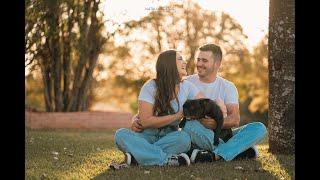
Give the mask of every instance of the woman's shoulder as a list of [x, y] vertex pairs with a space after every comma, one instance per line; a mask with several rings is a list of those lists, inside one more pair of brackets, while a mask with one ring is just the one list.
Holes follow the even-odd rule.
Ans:
[[143, 87], [154, 88], [156, 87], [156, 84], [154, 79], [150, 79], [148, 80], [144, 83]]

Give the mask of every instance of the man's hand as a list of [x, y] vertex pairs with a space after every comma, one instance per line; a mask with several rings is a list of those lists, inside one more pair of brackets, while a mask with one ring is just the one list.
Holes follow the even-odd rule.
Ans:
[[213, 129], [212, 130], [216, 128], [217, 124], [215, 120], [208, 117], [204, 118], [203, 117], [200, 121], [201, 124], [205, 127], [209, 129]]
[[223, 114], [223, 117], [226, 118], [227, 116], [227, 110], [226, 106], [222, 100], [220, 99], [216, 99], [215, 101], [220, 108]]
[[132, 119], [131, 130], [135, 132], [141, 132], [143, 129], [142, 125], [140, 124], [140, 120], [138, 114], [137, 114], [135, 115], [134, 115]]

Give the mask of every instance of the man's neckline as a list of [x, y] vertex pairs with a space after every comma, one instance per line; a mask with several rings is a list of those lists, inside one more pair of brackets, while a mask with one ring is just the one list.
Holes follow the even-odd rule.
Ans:
[[218, 74], [212, 82], [205, 82], [201, 81], [199, 76], [197, 73], [198, 78], [201, 83], [209, 85], [209, 84], [213, 84], [218, 80], [216, 79], [220, 78], [220, 77]]

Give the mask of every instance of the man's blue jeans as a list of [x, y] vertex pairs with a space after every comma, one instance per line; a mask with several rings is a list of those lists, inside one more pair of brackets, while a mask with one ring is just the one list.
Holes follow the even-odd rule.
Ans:
[[175, 131], [168, 127], [161, 130], [157, 129], [147, 129], [140, 133], [135, 132], [125, 128], [118, 129], [115, 134], [115, 141], [118, 148], [123, 152], [127, 152], [134, 156], [139, 165], [145, 166], [152, 165], [164, 165], [171, 156], [184, 152], [186, 152], [190, 149], [191, 145], [191, 141], [190, 137], [186, 132], [182, 131]]
[[260, 141], [266, 136], [267, 130], [264, 124], [259, 122], [255, 122], [249, 123], [240, 127], [233, 129], [233, 137], [229, 139], [226, 143], [220, 139], [218, 146], [214, 146], [213, 141], [214, 137], [214, 133], [212, 130], [205, 128], [198, 120], [196, 120], [186, 122], [185, 126], [183, 130], [189, 134], [191, 138], [191, 142], [197, 146], [201, 149], [207, 150], [212, 152], [222, 157], [225, 161], [230, 161], [236, 157], [237, 155], [258, 143]]

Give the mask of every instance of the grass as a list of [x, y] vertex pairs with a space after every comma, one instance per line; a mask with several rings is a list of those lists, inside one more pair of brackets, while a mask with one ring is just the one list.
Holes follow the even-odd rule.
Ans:
[[95, 131], [79, 130], [34, 130], [26, 129], [25, 140], [25, 168], [26, 170], [25, 175], [26, 179], [149, 179], [224, 179], [295, 179], [295, 156], [281, 155], [275, 155], [268, 153], [267, 139], [257, 146], [260, 152], [260, 157], [255, 160], [245, 160], [226, 162], [222, 162], [198, 164], [193, 164], [188, 167], [132, 167], [116, 171], [110, 170], [108, 166], [113, 162], [120, 162], [124, 159], [124, 155], [116, 148], [113, 139], [115, 130], [99, 130]]

